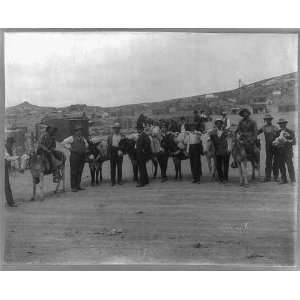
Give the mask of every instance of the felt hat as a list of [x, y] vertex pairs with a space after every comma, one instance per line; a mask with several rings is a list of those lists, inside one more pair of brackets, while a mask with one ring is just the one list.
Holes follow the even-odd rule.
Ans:
[[247, 115], [251, 115], [251, 111], [250, 113], [249, 109], [245, 108], [243, 108], [239, 111], [239, 115], [242, 116], [243, 116], [243, 112], [244, 114], [245, 112], [249, 114]]
[[268, 119], [272, 119], [274, 118], [270, 115], [272, 114], [265, 114], [264, 116], [264, 120]]
[[217, 118], [214, 123], [216, 124], [218, 122], [224, 123], [224, 122], [221, 118]]
[[277, 123], [280, 124], [284, 124], [285, 122], [285, 124], [289, 122], [285, 119], [284, 118], [280, 118]]
[[113, 124], [112, 128], [121, 128], [121, 127], [120, 123], [117, 122]]
[[78, 124], [77, 123], [74, 127], [75, 132], [76, 131], [81, 130], [83, 129], [82, 125]]

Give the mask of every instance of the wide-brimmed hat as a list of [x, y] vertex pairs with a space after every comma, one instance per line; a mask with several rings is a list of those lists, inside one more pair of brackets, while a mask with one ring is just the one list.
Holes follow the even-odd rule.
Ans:
[[113, 124], [112, 128], [121, 128], [121, 127], [120, 123], [117, 122]]
[[51, 130], [55, 131], [54, 132], [58, 130], [58, 128], [52, 125], [48, 125], [46, 128], [46, 132], [50, 131]]
[[244, 108], [239, 111], [239, 115], [242, 116], [244, 112], [247, 112], [249, 116], [250, 114], [251, 116], [251, 113], [249, 109], [245, 108]]
[[218, 122], [224, 123], [224, 122], [221, 118], [217, 118], [214, 123], [216, 124]]
[[280, 118], [277, 123], [279, 124], [288, 123], [288, 121], [286, 119], [282, 118]]
[[269, 119], [273, 119], [272, 115], [270, 114], [265, 114], [264, 116], [264, 120]]
[[74, 126], [74, 130], [76, 131], [81, 130], [83, 129], [82, 125], [78, 124]]

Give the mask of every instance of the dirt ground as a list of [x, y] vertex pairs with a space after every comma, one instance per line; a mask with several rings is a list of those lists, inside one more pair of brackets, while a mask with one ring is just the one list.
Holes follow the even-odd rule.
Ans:
[[[290, 184], [280, 185], [274, 182], [267, 183], [251, 182], [248, 188], [240, 187], [238, 183], [237, 169], [230, 169], [230, 183], [225, 185], [210, 181], [206, 164], [202, 157], [204, 176], [200, 185], [191, 183], [189, 161], [183, 161], [183, 180], [179, 182], [173, 179], [174, 171], [173, 163], [170, 158], [168, 170], [169, 181], [161, 184], [159, 178], [152, 180], [149, 186], [137, 189], [131, 180], [132, 172], [128, 159], [124, 159], [124, 186], [111, 187], [109, 180], [108, 162], [104, 163], [104, 182], [94, 188], [89, 185], [88, 166], [85, 167], [83, 179], [86, 190], [76, 193], [70, 192], [68, 166], [67, 167], [67, 193], [53, 194], [54, 187], [49, 176], [45, 185], [47, 193], [45, 201], [29, 202], [32, 187], [29, 171], [22, 175], [17, 173], [11, 175], [12, 188], [18, 208], [6, 208], [6, 225], [5, 264], [49, 264], [53, 265], [119, 264], [180, 264], [280, 266], [290, 266], [294, 264], [294, 252], [296, 233], [296, 200], [295, 195], [296, 187]], [[262, 152], [262, 174], [264, 174], [264, 146]], [[149, 162], [148, 169], [152, 175], [152, 166]]]

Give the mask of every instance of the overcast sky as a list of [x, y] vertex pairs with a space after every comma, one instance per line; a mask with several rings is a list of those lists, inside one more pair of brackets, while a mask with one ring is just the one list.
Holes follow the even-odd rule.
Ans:
[[6, 105], [10, 106], [25, 101], [42, 106], [64, 106], [77, 103], [104, 106], [114, 106], [132, 103], [151, 102], [236, 88], [240, 77], [245, 83], [249, 83], [274, 76], [297, 71], [297, 36], [285, 34], [218, 34], [161, 32], [151, 33], [102, 32], [78, 33], [7, 33], [5, 37], [6, 88]]

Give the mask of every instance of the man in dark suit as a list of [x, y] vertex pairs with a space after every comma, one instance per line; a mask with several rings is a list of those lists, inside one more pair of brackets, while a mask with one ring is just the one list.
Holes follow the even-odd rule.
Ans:
[[136, 149], [137, 161], [139, 173], [139, 182], [137, 186], [138, 187], [142, 187], [149, 183], [149, 179], [146, 166], [147, 161], [150, 159], [151, 155], [151, 141], [149, 136], [145, 131], [144, 127], [140, 126], [136, 128], [138, 129], [139, 136], [136, 143]]
[[113, 129], [113, 133], [108, 137], [108, 147], [107, 152], [110, 159], [111, 179], [111, 183], [113, 187], [116, 183], [116, 168], [117, 170], [117, 183], [122, 186], [122, 173], [123, 155], [124, 151], [121, 146], [121, 140], [125, 138], [125, 136], [120, 133], [120, 131], [121, 127], [119, 123], [115, 123], [112, 128]]
[[219, 180], [222, 184], [223, 183], [228, 181], [228, 176], [229, 164], [230, 154], [228, 150], [228, 146], [227, 139], [228, 134], [226, 130], [224, 128], [224, 124], [223, 119], [219, 118], [215, 120], [215, 127], [210, 134], [210, 137], [213, 144], [215, 150], [216, 160], [216, 167], [218, 175]]

